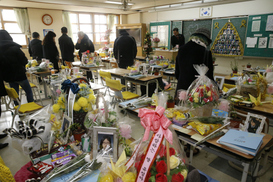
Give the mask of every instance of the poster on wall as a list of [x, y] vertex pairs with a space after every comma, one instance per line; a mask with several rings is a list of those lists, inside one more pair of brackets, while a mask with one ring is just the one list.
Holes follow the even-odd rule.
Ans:
[[43, 32], [44, 38], [49, 31], [55, 32], [54, 31], [53, 29], [52, 29], [43, 29]]

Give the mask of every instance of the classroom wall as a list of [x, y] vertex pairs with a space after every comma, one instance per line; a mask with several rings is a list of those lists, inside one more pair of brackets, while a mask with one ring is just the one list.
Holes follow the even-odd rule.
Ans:
[[[273, 8], [273, 0], [253, 0], [253, 1], [234, 3], [222, 5], [216, 5], [212, 7], [213, 9], [212, 18], [224, 17], [246, 15], [272, 13], [273, 11], [272, 6]], [[156, 12], [148, 13], [150, 12], [141, 13], [141, 18], [137, 18], [139, 13], [132, 14], [128, 15], [128, 23], [146, 23], [148, 28], [150, 22], [160, 21], [183, 20], [188, 20], [199, 19], [199, 7], [197, 8], [184, 9], [167, 11]], [[243, 66], [248, 63], [252, 63], [252, 67], [260, 66], [264, 66], [272, 64], [273, 58], [269, 59], [259, 58], [248, 58], [244, 57], [243, 59], [238, 59], [238, 65], [239, 71], [243, 69]], [[230, 74], [231, 72], [230, 65], [230, 61], [234, 60], [234, 58], [230, 58], [218, 56], [216, 58], [216, 64], [219, 64], [215, 68], [215, 73]], [[143, 22], [136, 22], [140, 20]]]

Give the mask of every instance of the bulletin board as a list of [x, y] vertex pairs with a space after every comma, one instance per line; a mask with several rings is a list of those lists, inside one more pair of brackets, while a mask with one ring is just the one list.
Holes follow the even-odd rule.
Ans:
[[210, 19], [206, 20], [199, 20], [193, 21], [195, 20], [189, 21], [183, 21], [183, 34], [185, 38], [185, 43], [187, 43], [188, 42], [191, 35], [199, 28], [206, 28], [211, 31], [212, 20]]
[[263, 14], [259, 15], [250, 15], [248, 21], [247, 31], [246, 36], [246, 41], [244, 56], [265, 57], [273, 57], [273, 14]]
[[[172, 23], [171, 21], [168, 21], [164, 22], [151, 22], [150, 25], [150, 33], [152, 38], [153, 36], [153, 34], [158, 34], [158, 36], [161, 40], [159, 33], [160, 27], [164, 27], [163, 26], [167, 27], [166, 32], [167, 30], [166, 34], [167, 38], [166, 36], [167, 49], [170, 49], [170, 43], [171, 27], [172, 29], [171, 25]], [[159, 44], [160, 46], [160, 43]]]
[[[213, 55], [223, 56], [234, 57], [239, 56], [243, 56], [244, 53], [245, 37], [247, 27], [247, 23], [248, 17], [239, 17], [237, 18], [236, 18], [213, 19], [212, 24], [212, 37], [211, 35], [212, 43], [211, 50]], [[226, 33], [228, 34], [222, 33], [226, 31], [230, 31], [233, 33]], [[232, 34], [232, 38], [228, 38], [231, 36]], [[224, 36], [229, 35], [226, 37]]]

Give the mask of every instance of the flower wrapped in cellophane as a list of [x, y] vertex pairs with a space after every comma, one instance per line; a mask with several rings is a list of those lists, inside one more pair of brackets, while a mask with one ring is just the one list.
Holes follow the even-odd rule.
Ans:
[[208, 67], [203, 64], [201, 65], [193, 65], [196, 70], [199, 74], [200, 76], [192, 82], [192, 83], [188, 89], [187, 93], [188, 97], [188, 101], [196, 111], [194, 115], [197, 116], [211, 116], [212, 110], [213, 105], [217, 104], [217, 102], [219, 98], [219, 94], [218, 87], [214, 81], [209, 79], [206, 75], [207, 71], [208, 71]]
[[139, 182], [158, 181], [162, 182], [175, 181], [180, 181], [182, 182], [186, 180], [188, 171], [185, 163], [186, 159], [184, 153], [181, 149], [181, 147], [176, 134], [170, 126], [171, 125], [171, 121], [167, 119], [164, 115], [165, 108], [158, 106], [155, 111], [148, 109], [139, 109], [139, 118], [140, 116], [142, 126], [145, 128], [145, 133], [143, 138], [141, 142], [136, 146], [132, 156], [127, 163], [128, 166], [135, 167], [137, 172], [136, 180], [135, 181]]

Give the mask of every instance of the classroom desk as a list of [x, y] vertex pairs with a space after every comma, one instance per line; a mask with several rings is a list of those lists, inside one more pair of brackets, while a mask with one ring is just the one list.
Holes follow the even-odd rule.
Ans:
[[252, 108], [248, 107], [234, 105], [236, 109], [242, 110], [248, 112], [259, 114], [267, 117], [271, 119], [273, 119], [273, 105], [269, 103], [266, 103], [259, 106], [256, 106]]
[[197, 132], [192, 130], [188, 133], [180, 130], [182, 127], [174, 125], [173, 126], [173, 127], [177, 133], [180, 140], [187, 143], [191, 145], [190, 158], [190, 163], [191, 165], [194, 147], [201, 149], [214, 154], [229, 161], [242, 165], [244, 167], [242, 175], [241, 182], [245, 182], [247, 178], [249, 167], [252, 162], [257, 159], [258, 161], [256, 169], [255, 167], [254, 175], [255, 177], [258, 173], [259, 167], [259, 162], [261, 158], [261, 154], [264, 149], [273, 145], [273, 136], [266, 134], [265, 135], [263, 139], [263, 142], [256, 156], [248, 155], [235, 150], [226, 146], [217, 143], [217, 140], [221, 137], [217, 137], [213, 139], [208, 140], [203, 143], [199, 145], [195, 146], [196, 140], [192, 139], [191, 136], [196, 134]]
[[51, 71], [49, 70], [41, 72], [30, 72], [30, 74], [34, 74], [40, 76], [42, 78], [43, 82], [44, 90], [45, 98], [43, 98], [43, 100], [48, 99], [47, 91], [47, 87], [46, 83], [44, 79], [46, 76], [51, 75]]
[[121, 68], [113, 68], [111, 69], [103, 69], [100, 71], [109, 72], [110, 72], [112, 77], [121, 78], [123, 78], [125, 75], [130, 73], [130, 70], [125, 69]]
[[178, 55], [178, 50], [154, 50], [154, 55], [157, 56], [161, 55], [162, 56], [166, 59], [169, 59], [169, 61], [173, 60], [176, 61], [177, 53]]

